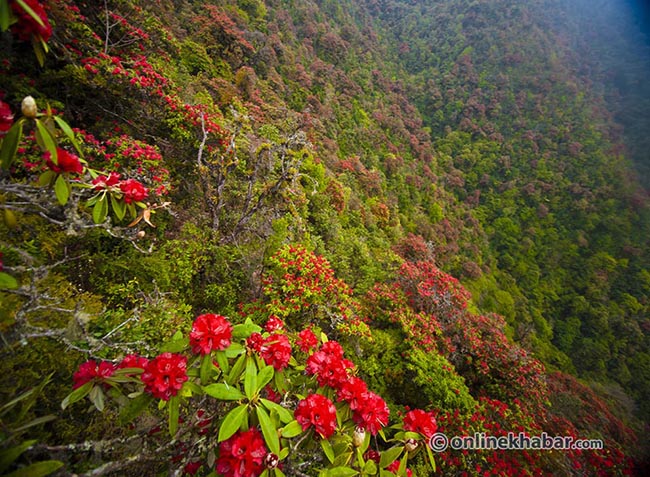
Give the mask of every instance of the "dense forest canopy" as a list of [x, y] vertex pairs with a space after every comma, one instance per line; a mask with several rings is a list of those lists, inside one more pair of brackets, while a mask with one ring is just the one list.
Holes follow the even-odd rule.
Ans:
[[[545, 0], [268, 0], [152, 1], [0, 0], [0, 325], [3, 374], [12, 377], [0, 393], [0, 472], [14, 475], [222, 475], [226, 477], [464, 475], [645, 475], [649, 451], [643, 437], [650, 422], [650, 113], [650, 51], [642, 2]], [[596, 440], [602, 449], [436, 450], [432, 436], [505, 435], [510, 432]]]

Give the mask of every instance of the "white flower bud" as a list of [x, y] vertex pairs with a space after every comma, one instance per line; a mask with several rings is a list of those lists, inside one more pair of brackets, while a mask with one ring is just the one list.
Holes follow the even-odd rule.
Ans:
[[366, 434], [364, 429], [360, 427], [356, 427], [353, 434], [353, 445], [356, 447], [360, 447], [364, 444]]
[[26, 117], [32, 119], [36, 118], [37, 112], [38, 112], [36, 102], [32, 96], [26, 96], [22, 101], [21, 107], [22, 113]]
[[418, 448], [419, 444], [415, 439], [410, 438], [406, 440], [405, 445], [405, 449], [408, 453], [412, 452]]

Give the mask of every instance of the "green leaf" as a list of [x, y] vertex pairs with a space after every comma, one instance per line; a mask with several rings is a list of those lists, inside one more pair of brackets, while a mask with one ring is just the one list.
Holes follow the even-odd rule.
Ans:
[[107, 216], [108, 212], [108, 201], [106, 196], [104, 195], [101, 199], [96, 202], [93, 208], [93, 222], [96, 224], [100, 224], [104, 222]]
[[200, 372], [199, 376], [202, 384], [205, 384], [209, 382], [212, 373], [213, 367], [212, 358], [210, 354], [202, 355], [201, 359]]
[[118, 221], [122, 221], [126, 214], [126, 204], [121, 199], [117, 199], [113, 194], [110, 194], [110, 199], [112, 207]]
[[23, 125], [26, 119], [22, 118], [12, 126], [4, 137], [0, 146], [0, 164], [3, 169], [8, 170], [12, 164], [22, 137], [23, 131]]
[[227, 352], [219, 350], [221, 351], [216, 351], [214, 354], [218, 364], [221, 370], [224, 374], [229, 372], [229, 365], [226, 353]]
[[286, 425], [281, 431], [281, 436], [284, 438], [291, 438], [297, 436], [303, 432], [301, 425], [299, 424], [297, 420], [293, 420], [293, 421]]
[[41, 27], [45, 27], [45, 25], [39, 15], [35, 13], [33, 9], [27, 4], [22, 0], [15, 0], [17, 4], [19, 4], [23, 10], [31, 16]]
[[274, 383], [277, 391], [281, 393], [285, 392], [287, 388], [285, 379], [283, 371], [276, 371], [274, 374]]
[[105, 396], [101, 386], [94, 386], [90, 392], [89, 397], [91, 401], [94, 405], [97, 410], [101, 412], [104, 410], [104, 403], [105, 405], [104, 398]]
[[406, 475], [406, 470], [408, 458], [408, 452], [405, 452], [400, 462], [399, 469], [399, 475]]
[[169, 432], [171, 437], [174, 437], [178, 429], [179, 414], [180, 402], [180, 396], [178, 395], [170, 397], [168, 407], [169, 411], [168, 416], [169, 416], [168, 423]]
[[293, 419], [293, 415], [287, 409], [280, 405], [272, 401], [262, 398], [261, 397], [260, 401], [269, 411], [273, 411], [277, 412], [281, 422], [286, 423], [290, 423]]
[[120, 412], [118, 420], [120, 425], [126, 424], [130, 422], [142, 413], [148, 406], [152, 402], [153, 398], [151, 395], [143, 393], [132, 399], [128, 403]]
[[65, 463], [54, 460], [48, 460], [35, 463], [17, 470], [5, 476], [6, 477], [43, 477], [49, 475], [63, 466]]
[[57, 419], [57, 417], [53, 415], [47, 415], [45, 416], [41, 416], [32, 420], [25, 424], [18, 427], [12, 429], [12, 433], [18, 433], [35, 426], [40, 425], [47, 422], [50, 422]]
[[218, 441], [219, 443], [229, 438], [235, 434], [247, 416], [247, 406], [243, 404], [231, 410], [225, 417], [219, 430]]
[[281, 449], [279, 454], [278, 455], [279, 460], [283, 460], [289, 455], [290, 449], [287, 447]]
[[203, 387], [203, 390], [206, 394], [219, 400], [232, 401], [243, 399], [245, 397], [238, 388], [228, 385], [224, 383], [215, 383]]
[[8, 0], [0, 0], [0, 31], [5, 31], [10, 27], [11, 16], [9, 7]]
[[59, 175], [56, 180], [54, 188], [56, 197], [58, 201], [61, 205], [65, 205], [69, 198], [71, 191], [70, 185], [63, 175]]
[[358, 471], [349, 467], [340, 466], [325, 470], [326, 477], [352, 477], [358, 474]]
[[242, 354], [237, 360], [231, 369], [229, 374], [227, 378], [227, 382], [232, 384], [238, 381], [241, 374], [244, 371], [246, 363], [246, 354]]
[[369, 475], [375, 475], [378, 471], [376, 463], [371, 459], [365, 463], [363, 470], [363, 473]]
[[41, 67], [43, 67], [45, 63], [45, 56], [48, 50], [47, 44], [40, 35], [35, 35], [31, 37], [32, 41], [32, 46], [38, 62]]
[[75, 135], [71, 127], [61, 118], [57, 116], [53, 116], [54, 120], [71, 142], [75, 148], [79, 155], [79, 156], [83, 158], [83, 152], [79, 144], [76, 139]]
[[38, 442], [35, 440], [29, 440], [23, 442], [17, 446], [7, 449], [0, 451], [0, 473], [4, 471], [24, 452], [35, 443]]
[[234, 358], [241, 355], [241, 354], [245, 353], [246, 349], [243, 345], [239, 343], [233, 342], [227, 349], [223, 351], [223, 352], [227, 358]]
[[190, 397], [194, 395], [200, 396], [204, 394], [204, 389], [193, 381], [186, 381], [183, 385], [181, 391], [181, 396], [186, 397]]
[[330, 442], [326, 439], [322, 439], [320, 442], [322, 448], [326, 456], [330, 463], [334, 463], [335, 457], [334, 451]]
[[39, 186], [45, 187], [46, 186], [50, 186], [54, 181], [57, 176], [57, 175], [54, 171], [50, 170], [43, 172], [39, 177], [38, 182]]
[[266, 366], [260, 370], [257, 376], [257, 381], [256, 392], [260, 392], [272, 379], [274, 375], [274, 370], [273, 366]]
[[252, 357], [248, 357], [246, 363], [246, 369], [244, 377], [244, 389], [246, 396], [249, 400], [252, 399], [256, 392], [257, 386], [257, 366], [254, 359]]
[[380, 462], [379, 466], [383, 469], [389, 466], [393, 462], [397, 459], [402, 452], [404, 448], [403, 446], [395, 446], [381, 453]]
[[89, 381], [73, 391], [62, 401], [61, 406], [64, 411], [69, 405], [70, 405], [82, 399], [89, 394], [94, 385], [93, 381]]
[[369, 446], [371, 437], [371, 433], [366, 431], [364, 441], [361, 447], [360, 448], [361, 453], [365, 453], [365, 452]]
[[425, 446], [427, 453], [428, 458], [431, 466], [434, 473], [436, 472], [436, 465], [434, 456], [432, 451], [429, 445], [425, 445]]
[[251, 322], [240, 324], [233, 326], [232, 333], [232, 339], [235, 340], [245, 339], [249, 337], [252, 333], [257, 332], [261, 332], [262, 328], [259, 326]]
[[273, 469], [274, 473], [275, 473], [275, 477], [286, 477], [286, 475], [280, 469], [276, 467], [277, 468]]
[[14, 289], [19, 287], [18, 283], [16, 279], [12, 276], [4, 272], [0, 272], [0, 289]]
[[54, 164], [58, 164], [58, 159], [56, 147], [56, 140], [53, 135], [49, 128], [39, 119], [35, 119], [36, 124], [37, 128], [36, 134], [37, 142], [47, 151], [51, 153], [51, 159]]
[[269, 416], [261, 406], [257, 406], [256, 411], [257, 415], [264, 438], [265, 441], [269, 450], [276, 455], [278, 455], [280, 451], [280, 445], [277, 430]]

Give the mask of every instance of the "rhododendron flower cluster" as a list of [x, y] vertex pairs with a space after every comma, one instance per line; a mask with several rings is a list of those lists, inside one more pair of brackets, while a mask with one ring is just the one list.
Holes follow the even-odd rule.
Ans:
[[111, 172], [108, 176], [101, 175], [92, 180], [92, 184], [96, 187], [93, 188], [96, 190], [102, 190], [107, 189], [114, 186], [118, 184], [120, 180], [120, 174], [115, 172]]
[[101, 381], [113, 375], [116, 369], [114, 364], [107, 361], [103, 361], [98, 363], [94, 360], [90, 360], [81, 364], [73, 376], [73, 389], [76, 389], [89, 382], [94, 380]]
[[260, 354], [266, 364], [272, 366], [277, 370], [281, 370], [287, 367], [291, 357], [291, 346], [287, 336], [279, 333], [274, 333], [265, 339], [259, 351]]
[[261, 350], [265, 340], [263, 336], [259, 333], [255, 332], [256, 333], [252, 333], [246, 341], [246, 346], [250, 349], [259, 353]]
[[403, 420], [404, 430], [418, 433], [428, 439], [437, 431], [437, 423], [433, 413], [417, 409], [409, 411], [405, 416]]
[[315, 375], [318, 382], [319, 386], [328, 386], [337, 389], [346, 381], [349, 379], [348, 369], [354, 369], [354, 364], [350, 361], [343, 358], [343, 350], [338, 342], [328, 341], [321, 346], [320, 350], [313, 353], [307, 360], [307, 364], [306, 371], [308, 375]]
[[209, 354], [212, 350], [223, 350], [231, 344], [232, 326], [224, 316], [213, 314], [204, 314], [197, 317], [193, 324], [192, 330], [190, 334], [190, 344], [194, 353], [205, 355]]
[[353, 418], [356, 423], [374, 435], [383, 427], [388, 424], [389, 410], [384, 400], [377, 394], [371, 391], [362, 394], [357, 402], [357, 408], [353, 410]]
[[[178, 436], [182, 425], [186, 434], [202, 439], [215, 435], [220, 443], [213, 468], [222, 477], [257, 477], [267, 470], [277, 477], [284, 475], [273, 470], [282, 468], [283, 462], [304, 441], [308, 449], [314, 449], [305, 438], [312, 433], [330, 461], [339, 457], [342, 442], [351, 444], [366, 456], [366, 460], [381, 461], [382, 452], [368, 449], [368, 433], [376, 436], [388, 423], [389, 411], [384, 399], [368, 389], [366, 381], [355, 375], [355, 365], [345, 358], [343, 348], [338, 341], [321, 341], [310, 327], [298, 333], [285, 332], [281, 319], [269, 319], [264, 330], [249, 319], [233, 326], [223, 315], [207, 313], [196, 317], [187, 341], [178, 333], [166, 349], [192, 350], [195, 355], [190, 362], [182, 353], [165, 352], [150, 360], [134, 354], [127, 355], [118, 364], [89, 362], [83, 364], [75, 375], [75, 389], [94, 379], [99, 386], [127, 384], [167, 403], [158, 403], [160, 409], [167, 409], [170, 437]], [[403, 429], [430, 437], [437, 428], [434, 414], [416, 410], [406, 413]], [[293, 395], [289, 387], [296, 375], [276, 372], [288, 368], [302, 374], [302, 367], [291, 358], [291, 336], [308, 355], [301, 355], [306, 362], [304, 373], [315, 378], [304, 383], [304, 378], [299, 379], [302, 389]], [[181, 450], [171, 461], [183, 465], [188, 475], [212, 464], [194, 454], [188, 455], [192, 440], [179, 442]], [[113, 395], [93, 392], [94, 388], [84, 390], [98, 410], [103, 408], [104, 399]], [[215, 350], [226, 351], [215, 356], [221, 372], [205, 373], [206, 364], [213, 364], [210, 353]], [[402, 452], [405, 457], [411, 450], [407, 442], [395, 457], [396, 461], [389, 469], [398, 473]], [[197, 407], [192, 409], [190, 399], [196, 395], [202, 397]], [[207, 399], [211, 398], [221, 401], [216, 408]], [[295, 449], [286, 440], [297, 438]], [[84, 398], [78, 393], [66, 400]], [[96, 183], [110, 182], [106, 176]], [[358, 470], [350, 463], [349, 472]], [[127, 396], [140, 395], [131, 391]]]
[[147, 198], [149, 192], [147, 188], [141, 183], [135, 179], [127, 179], [119, 183], [119, 187], [124, 195], [124, 199], [125, 203], [129, 204], [133, 202], [138, 202], [143, 200]]
[[285, 325], [283, 321], [275, 315], [271, 315], [265, 325], [265, 331], [270, 332], [276, 331], [284, 329]]
[[7, 132], [11, 127], [13, 122], [14, 116], [8, 104], [7, 104], [0, 100], [0, 137], [7, 133]]
[[319, 350], [310, 355], [307, 361], [306, 371], [308, 375], [315, 375], [319, 386], [328, 386], [337, 391], [337, 398], [347, 403], [353, 412], [353, 419], [359, 426], [375, 435], [384, 426], [388, 424], [389, 410], [384, 400], [376, 394], [367, 390], [366, 382], [350, 374], [350, 370], [354, 370], [354, 364], [343, 357], [343, 350], [340, 344], [334, 341], [328, 341], [321, 346]]
[[17, 23], [12, 26], [12, 32], [16, 34], [18, 38], [24, 41], [30, 41], [32, 36], [39, 37], [46, 43], [52, 35], [52, 29], [43, 6], [38, 0], [23, 0], [26, 5], [31, 8], [34, 13], [41, 19], [43, 25], [39, 24], [17, 1], [11, 1], [10, 5], [14, 13], [18, 18]]
[[49, 168], [54, 172], [58, 174], [69, 173], [81, 174], [83, 171], [83, 166], [77, 156], [61, 148], [57, 148], [57, 162], [55, 164], [49, 151], [43, 154]]
[[305, 353], [309, 353], [313, 349], [317, 347], [319, 342], [318, 338], [310, 328], [306, 328], [299, 333], [297, 343], [298, 347]]
[[147, 364], [140, 378], [145, 385], [145, 391], [162, 400], [168, 400], [173, 396], [175, 396], [182, 387], [184, 382], [188, 380], [187, 371], [187, 358], [179, 354], [175, 354], [167, 352], [156, 357]]
[[231, 437], [220, 444], [219, 449], [219, 456], [216, 462], [216, 471], [224, 477], [256, 477], [260, 475], [264, 469], [264, 460], [268, 452], [261, 434], [256, 428], [252, 428], [246, 431], [240, 431], [236, 433]]
[[336, 408], [330, 399], [320, 394], [311, 394], [299, 402], [294, 414], [296, 419], [304, 431], [312, 426], [316, 432], [324, 438], [328, 438], [335, 432], [337, 423], [336, 414]]
[[118, 369], [129, 368], [136, 368], [145, 369], [149, 362], [147, 358], [139, 356], [132, 354], [130, 354], [125, 356], [122, 360], [117, 366]]
[[[400, 466], [400, 462], [396, 460], [396, 461], [392, 462], [386, 469], [387, 470], [397, 475], [398, 475], [399, 468]], [[411, 477], [414, 475], [413, 474], [412, 470], [407, 468], [406, 473], [407, 477]]]

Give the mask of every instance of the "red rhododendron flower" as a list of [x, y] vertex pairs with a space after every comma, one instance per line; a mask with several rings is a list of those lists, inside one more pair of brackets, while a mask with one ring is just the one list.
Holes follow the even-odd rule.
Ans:
[[219, 456], [216, 462], [216, 471], [224, 477], [258, 477], [264, 470], [264, 458], [268, 452], [261, 434], [255, 427], [243, 432], [239, 431], [219, 445]]
[[186, 475], [196, 475], [196, 474], [201, 467], [203, 462], [199, 461], [191, 461], [193, 462], [189, 462], [184, 466], [183, 470]]
[[160, 355], [155, 358], [148, 363], [144, 371], [140, 376], [141, 381], [145, 384], [145, 391], [160, 399], [167, 400], [176, 395], [181, 388], [183, 384], [188, 378], [186, 368], [187, 364], [187, 360], [184, 356], [167, 352]]
[[428, 439], [437, 431], [437, 423], [433, 413], [432, 413], [417, 409], [408, 412], [403, 419], [404, 426], [404, 430], [409, 431], [416, 432], [422, 435]]
[[134, 179], [128, 179], [120, 182], [119, 185], [120, 189], [124, 195], [124, 199], [127, 204], [144, 200], [148, 195], [148, 190], [143, 184], [138, 181]]
[[275, 315], [271, 315], [265, 325], [265, 331], [266, 331], [270, 333], [274, 331], [276, 331], [284, 329], [285, 325], [283, 321]]
[[75, 173], [79, 174], [83, 172], [83, 166], [77, 156], [68, 152], [62, 148], [57, 148], [57, 165], [52, 161], [50, 151], [44, 153], [44, 157], [49, 168], [57, 174], [66, 173]]
[[139, 356], [134, 354], [130, 354], [125, 356], [122, 360], [117, 366], [118, 369], [129, 368], [140, 368], [144, 370], [149, 362], [147, 358]]
[[73, 389], [77, 389], [87, 382], [94, 380], [101, 381], [113, 375], [116, 368], [114, 364], [106, 361], [98, 363], [92, 359], [81, 364], [73, 376]]
[[280, 403], [282, 399], [282, 395], [278, 393], [269, 385], [267, 385], [264, 389], [265, 394], [267, 399], [271, 401], [276, 403]]
[[351, 410], [355, 411], [364, 400], [364, 396], [368, 391], [366, 383], [360, 377], [352, 376], [349, 380], [342, 383], [337, 393], [337, 400], [347, 402]]
[[319, 341], [317, 337], [314, 332], [310, 328], [306, 328], [298, 334], [298, 339], [297, 343], [300, 349], [305, 353], [307, 353], [318, 346]]
[[[400, 465], [400, 461], [396, 460], [385, 469], [395, 474], [397, 474], [399, 470]], [[412, 477], [413, 473], [411, 469], [407, 468], [406, 467], [406, 471], [407, 477]]]
[[381, 456], [379, 452], [373, 449], [368, 449], [364, 455], [365, 460], [372, 460], [376, 462], [377, 464], [381, 462], [380, 461]]
[[335, 389], [339, 389], [349, 379], [348, 368], [353, 368], [353, 363], [336, 355], [329, 354], [322, 351], [317, 351], [307, 358], [306, 374], [311, 375], [315, 375], [317, 379], [319, 386], [329, 386]]
[[320, 351], [325, 353], [339, 358], [343, 358], [344, 352], [343, 348], [338, 342], [334, 341], [328, 341], [322, 344]]
[[192, 330], [190, 334], [190, 344], [194, 353], [205, 355], [210, 353], [213, 350], [224, 350], [231, 344], [232, 327], [227, 318], [221, 315], [211, 314], [204, 314], [197, 317], [193, 324]]
[[23, 0], [27, 4], [41, 20], [43, 24], [41, 25], [15, 1], [10, 3], [12, 9], [18, 18], [18, 22], [12, 26], [12, 30], [22, 41], [30, 41], [32, 35], [39, 36], [47, 43], [52, 34], [52, 28], [49, 22], [43, 6], [38, 0]]
[[291, 357], [291, 346], [288, 337], [285, 335], [275, 333], [265, 339], [260, 351], [260, 354], [266, 364], [272, 366], [277, 370], [282, 370], [287, 366]]
[[102, 190], [114, 186], [119, 182], [120, 178], [120, 174], [115, 172], [111, 172], [108, 176], [101, 175], [96, 178], [92, 180], [92, 184], [95, 185], [94, 190]]
[[334, 432], [336, 428], [336, 409], [332, 401], [325, 396], [318, 394], [311, 394], [299, 402], [294, 414], [296, 419], [304, 431], [312, 425], [316, 432], [324, 438], [329, 438]]
[[14, 116], [11, 111], [9, 105], [0, 100], [0, 136], [4, 135], [11, 127], [13, 123]]
[[363, 394], [363, 397], [353, 414], [353, 418], [356, 423], [374, 435], [378, 432], [379, 429], [387, 425], [389, 414], [389, 410], [384, 400], [377, 394], [369, 391]]
[[246, 341], [246, 346], [250, 349], [259, 353], [261, 350], [265, 340], [263, 336], [259, 333], [253, 332]]

